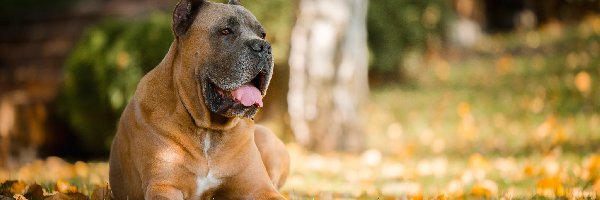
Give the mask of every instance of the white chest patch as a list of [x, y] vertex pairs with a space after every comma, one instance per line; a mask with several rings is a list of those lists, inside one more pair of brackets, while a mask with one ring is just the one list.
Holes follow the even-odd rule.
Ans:
[[213, 176], [211, 172], [209, 172], [206, 177], [198, 177], [196, 183], [197, 184], [196, 189], [196, 193], [197, 195], [201, 195], [208, 190], [218, 186], [221, 182], [222, 181], [217, 178]]
[[208, 152], [210, 149], [211, 143], [211, 139], [210, 134], [206, 134], [203, 142], [204, 144], [203, 143], [204, 147], [203, 145], [203, 151], [206, 157], [207, 156], [208, 158]]

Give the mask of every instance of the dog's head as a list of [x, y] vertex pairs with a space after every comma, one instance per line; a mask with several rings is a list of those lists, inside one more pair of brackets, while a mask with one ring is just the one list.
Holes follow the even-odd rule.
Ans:
[[194, 77], [195, 85], [199, 88], [198, 96], [211, 113], [229, 118], [238, 117], [244, 117], [251, 118], [257, 113], [258, 107], [262, 107], [262, 98], [266, 93], [273, 71], [273, 57], [271, 53], [271, 46], [265, 39], [266, 33], [262, 26], [250, 12], [240, 5], [238, 0], [230, 0], [228, 4], [213, 3], [203, 0], [182, 0], [176, 6], [173, 16], [173, 28], [178, 44], [178, 53], [181, 59], [179, 64]]

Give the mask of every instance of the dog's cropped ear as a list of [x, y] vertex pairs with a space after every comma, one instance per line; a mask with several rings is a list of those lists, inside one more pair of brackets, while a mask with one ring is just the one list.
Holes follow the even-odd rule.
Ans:
[[199, 9], [207, 0], [181, 0], [176, 6], [173, 12], [173, 30], [176, 37], [178, 38], [184, 35], [192, 24]]
[[240, 0], [229, 0], [229, 4], [236, 5], [241, 5], [240, 2]]

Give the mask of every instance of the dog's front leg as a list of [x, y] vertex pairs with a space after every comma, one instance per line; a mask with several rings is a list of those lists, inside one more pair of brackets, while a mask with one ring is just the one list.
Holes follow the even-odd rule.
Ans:
[[145, 194], [145, 199], [150, 200], [182, 200], [185, 198], [184, 197], [183, 193], [179, 190], [171, 186], [166, 185], [152, 184], [147, 187]]

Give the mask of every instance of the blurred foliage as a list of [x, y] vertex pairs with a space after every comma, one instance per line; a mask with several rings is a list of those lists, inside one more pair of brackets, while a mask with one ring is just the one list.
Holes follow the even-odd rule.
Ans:
[[401, 64], [406, 51], [412, 50], [416, 51], [435, 50], [440, 49], [444, 38], [451, 13], [449, 2], [445, 0], [406, 0], [402, 1], [394, 0], [378, 0], [376, 1], [369, 1], [368, 17], [367, 21], [369, 46], [372, 52], [371, 63], [371, 72], [377, 74], [390, 74], [394, 77], [401, 75], [403, 66]]
[[116, 123], [122, 111], [135, 91], [136, 85], [143, 75], [159, 63], [168, 49], [173, 39], [169, 17], [164, 14], [154, 14], [146, 19], [129, 22], [113, 20], [109, 20], [87, 31], [66, 61], [65, 70], [65, 82], [59, 101], [60, 109], [77, 134], [91, 153], [107, 153], [115, 130]]
[[[493, 84], [497, 90], [510, 91], [516, 94], [527, 94], [538, 101], [542, 111], [565, 116], [596, 113], [600, 111], [600, 92], [598, 86], [600, 82], [600, 16], [592, 15], [577, 24], [571, 24], [549, 23], [543, 26], [538, 30], [531, 30], [502, 35], [494, 35], [486, 41], [481, 43], [476, 51], [482, 54], [497, 54], [494, 63], [495, 72], [501, 77]], [[520, 90], [511, 91], [515, 88]]]

